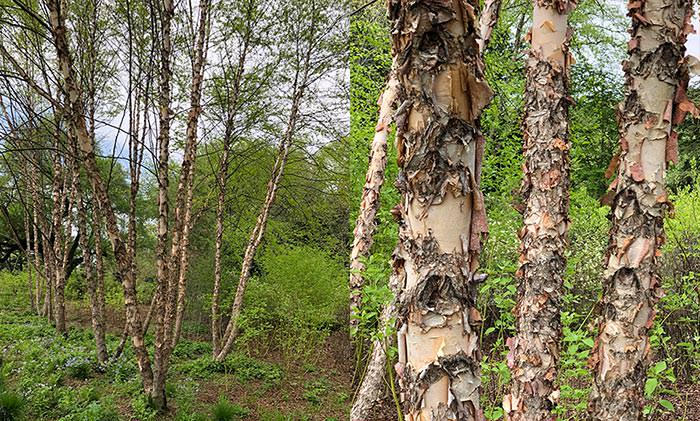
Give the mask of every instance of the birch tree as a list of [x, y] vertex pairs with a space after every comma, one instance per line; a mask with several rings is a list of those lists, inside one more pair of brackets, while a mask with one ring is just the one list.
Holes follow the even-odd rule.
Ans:
[[687, 72], [684, 58], [686, 35], [691, 32], [692, 2], [684, 0], [647, 0], [628, 4], [632, 25], [628, 47], [629, 57], [623, 64], [625, 75], [625, 97], [619, 108], [620, 152], [617, 162], [617, 177], [610, 186], [612, 227], [603, 276], [603, 292], [598, 334], [591, 356], [594, 378], [589, 409], [591, 419], [606, 421], [637, 421], [643, 419], [644, 388], [650, 355], [649, 331], [653, 324], [656, 304], [662, 294], [659, 270], [660, 248], [664, 241], [664, 217], [671, 206], [665, 186], [667, 162], [678, 160], [678, 135], [673, 129], [690, 110], [697, 116], [697, 108], [686, 98]]
[[532, 48], [526, 62], [527, 70], [525, 95], [524, 140], [524, 153], [525, 157], [523, 190], [526, 206], [524, 213], [524, 226], [520, 232], [520, 267], [517, 274], [520, 279], [518, 299], [515, 309], [517, 334], [510, 342], [508, 362], [512, 375], [511, 393], [504, 398], [503, 407], [511, 420], [549, 420], [552, 416], [551, 411], [558, 401], [559, 391], [555, 384], [560, 352], [561, 325], [560, 316], [566, 260], [564, 255], [567, 241], [569, 195], [568, 86], [568, 70], [571, 63], [568, 46], [567, 15], [576, 3], [567, 1], [535, 1], [531, 37]]
[[[223, 14], [221, 26], [221, 44], [228, 60], [221, 64], [220, 76], [216, 76], [212, 94], [223, 121], [224, 130], [215, 178], [217, 193], [214, 264], [214, 277], [211, 308], [211, 333], [213, 357], [221, 351], [222, 328], [221, 324], [220, 297], [223, 278], [222, 271], [223, 242], [228, 184], [233, 147], [241, 135], [247, 133], [264, 117], [262, 112], [251, 113], [246, 110], [265, 107], [253, 104], [264, 97], [260, 94], [270, 88], [271, 63], [263, 61], [262, 57], [268, 49], [269, 40], [266, 35], [273, 27], [266, 4], [259, 0], [244, 0], [234, 3]], [[260, 79], [248, 77], [250, 73], [259, 73], [266, 75]]]
[[395, 271], [400, 280], [398, 344], [399, 362], [397, 366], [404, 414], [407, 420], [432, 419], [478, 420], [483, 418], [479, 402], [480, 358], [478, 339], [481, 318], [475, 306], [476, 288], [483, 276], [476, 273], [482, 240], [487, 231], [484, 204], [479, 185], [483, 146], [478, 121], [481, 112], [492, 96], [484, 77], [477, 40], [476, 3], [458, 0], [446, 2], [393, 0], [388, 4], [392, 25], [393, 54], [396, 58], [399, 107], [396, 114], [398, 163], [401, 171], [397, 183], [401, 192], [399, 242], [394, 261]]
[[298, 133], [310, 121], [305, 115], [304, 105], [308, 105], [310, 91], [313, 86], [318, 87], [337, 67], [343, 54], [338, 46], [339, 39], [337, 26], [341, 21], [339, 4], [324, 0], [317, 2], [295, 1], [286, 3], [282, 10], [282, 17], [280, 21], [279, 52], [281, 59], [280, 70], [282, 93], [279, 98], [289, 104], [270, 178], [267, 185], [266, 194], [248, 241], [244, 254], [237, 286], [228, 322], [220, 341], [221, 348], [215, 356], [216, 361], [221, 361], [228, 355], [239, 332], [239, 319], [254, 257], [263, 239], [272, 207], [283, 176], [291, 148]]

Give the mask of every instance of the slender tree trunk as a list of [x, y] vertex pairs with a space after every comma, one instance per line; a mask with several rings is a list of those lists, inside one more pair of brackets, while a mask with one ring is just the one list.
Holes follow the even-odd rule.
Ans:
[[240, 90], [252, 34], [252, 28], [248, 28], [243, 40], [243, 45], [233, 80], [232, 93], [227, 99], [229, 104], [225, 132], [223, 142], [223, 149], [220, 161], [220, 167], [217, 177], [218, 196], [217, 201], [214, 270], [214, 281], [212, 298], [211, 317], [212, 344], [213, 356], [217, 356], [221, 350], [222, 335], [221, 331], [220, 296], [222, 276], [222, 254], [225, 208], [228, 174], [230, 164], [229, 160], [233, 137], [235, 120], [238, 111]]
[[[242, 307], [244, 294], [250, 275], [250, 271], [255, 254], [264, 236], [269, 213], [272, 207], [286, 164], [292, 140], [295, 132], [301, 100], [303, 95], [303, 89], [302, 88], [294, 94], [292, 106], [285, 133], [281, 141], [270, 181], [268, 183], [266, 196], [252, 232], [244, 254], [239, 280], [228, 324], [222, 340], [221, 350], [215, 359], [221, 362], [228, 354], [238, 333], [238, 320]], [[303, 81], [299, 86], [305, 86], [307, 81], [305, 76]]]
[[379, 100], [380, 109], [374, 137], [371, 145], [370, 160], [363, 189], [359, 212], [355, 225], [353, 245], [350, 256], [350, 332], [356, 331], [358, 327], [364, 280], [362, 272], [365, 268], [361, 259], [369, 257], [373, 239], [373, 234], [376, 226], [375, 219], [380, 206], [380, 194], [384, 179], [387, 157], [387, 140], [389, 133], [396, 93], [397, 80], [391, 74], [386, 88]]
[[[51, 250], [53, 274], [53, 298], [52, 302], [53, 314], [53, 319], [57, 332], [61, 334], [66, 333], [65, 316], [65, 302], [64, 298], [65, 280], [65, 272], [62, 267], [63, 257], [63, 246], [64, 234], [63, 219], [65, 200], [66, 184], [65, 182], [69, 177], [63, 173], [60, 153], [56, 152], [54, 159], [53, 166], [52, 201], [53, 199], [51, 236], [52, 244]], [[60, 135], [60, 118], [56, 122], [57, 126], [55, 136], [55, 146], [57, 150], [61, 150]]]
[[[371, 419], [373, 409], [377, 405], [384, 395], [384, 384], [390, 382], [385, 377], [388, 360], [388, 350], [391, 345], [391, 338], [387, 337], [375, 340], [372, 344], [372, 349], [369, 362], [365, 373], [357, 393], [357, 397], [353, 403], [350, 416], [351, 421], [365, 421]], [[397, 299], [393, 299], [392, 301], [384, 306], [380, 315], [378, 324], [378, 328], [383, 335], [391, 331], [395, 324]], [[400, 278], [401, 280], [404, 274], [393, 273], [390, 282], [391, 289], [396, 293], [398, 287], [397, 283]], [[404, 270], [400, 266], [398, 270]]]
[[66, 103], [65, 110], [68, 114], [68, 119], [74, 140], [78, 142], [82, 157], [82, 161], [91, 183], [95, 201], [99, 204], [101, 213], [105, 220], [108, 235], [111, 241], [118, 270], [118, 274], [123, 285], [125, 306], [127, 310], [127, 318], [132, 336], [132, 341], [143, 383], [144, 389], [149, 394], [153, 388], [153, 375], [147, 349], [143, 340], [136, 299], [135, 280], [131, 272], [125, 245], [121, 237], [117, 219], [96, 161], [94, 146], [87, 131], [84, 116], [84, 106], [81, 91], [77, 83], [66, 33], [65, 18], [59, 0], [47, 0], [50, 16], [49, 23], [54, 44], [59, 63], [59, 69], [63, 79], [63, 85], [66, 92]]
[[32, 226], [34, 253], [34, 257], [33, 262], [36, 269], [36, 296], [35, 298], [36, 314], [41, 316], [41, 299], [44, 293], [44, 285], [46, 285], [46, 267], [42, 272], [39, 268], [41, 267], [39, 261], [39, 212], [41, 212], [41, 202], [39, 201], [38, 178], [37, 173], [40, 171], [38, 167], [39, 164], [37, 159], [35, 170], [30, 173], [31, 185], [32, 219]]
[[215, 356], [220, 352], [221, 346], [220, 342], [221, 338], [221, 317], [219, 309], [219, 300], [221, 288], [222, 272], [222, 254], [224, 223], [225, 204], [226, 190], [229, 164], [230, 136], [226, 136], [224, 140], [224, 149], [221, 158], [221, 166], [217, 178], [218, 194], [217, 201], [216, 224], [214, 267], [214, 281], [212, 297], [211, 316], [212, 344], [213, 356]]
[[[156, 323], [154, 361], [154, 368], [153, 372], [154, 384], [151, 394], [151, 400], [157, 409], [162, 410], [167, 407], [165, 388], [171, 334], [176, 302], [176, 284], [170, 272], [172, 263], [169, 258], [167, 248], [169, 233], [169, 201], [168, 197], [169, 183], [169, 160], [171, 105], [172, 55], [173, 49], [171, 35], [171, 23], [174, 16], [175, 6], [173, 0], [162, 0], [160, 11], [160, 67], [159, 108], [159, 127], [158, 146], [159, 150], [158, 163], [158, 220], [156, 254], [157, 258], [157, 287], [158, 301], [161, 305], [156, 308]], [[174, 246], [177, 240], [173, 238], [171, 242]], [[174, 231], [177, 236], [177, 226]], [[179, 212], [176, 206], [175, 213]]]
[[193, 176], [194, 171], [190, 172], [187, 190], [187, 197], [185, 201], [185, 214], [182, 223], [182, 237], [180, 246], [180, 250], [178, 274], [178, 287], [177, 308], [175, 322], [171, 342], [171, 349], [176, 346], [181, 334], [183, 321], [185, 312], [186, 296], [186, 288], [187, 274], [189, 266], [189, 236], [192, 226], [192, 210], [193, 188]]
[[483, 197], [479, 188], [483, 143], [478, 127], [479, 115], [493, 94], [484, 80], [479, 50], [475, 1], [392, 0], [388, 6], [392, 23], [393, 53], [397, 60], [400, 106], [396, 116], [398, 161], [401, 172], [397, 184], [401, 192], [399, 244], [393, 264], [406, 272], [399, 282], [401, 288], [398, 305], [399, 329], [398, 339], [399, 361], [397, 368], [406, 420], [483, 420], [479, 399], [480, 375], [479, 327], [481, 318], [476, 308], [477, 283], [484, 279], [476, 273], [482, 238], [487, 232]]
[[98, 358], [100, 353], [104, 353], [104, 363], [107, 359], [107, 351], [105, 341], [105, 289], [104, 282], [105, 274], [103, 258], [102, 239], [102, 219], [98, 209], [94, 209], [93, 221], [93, 225], [92, 229], [94, 237], [95, 268], [94, 281], [94, 292], [90, 290], [91, 298], [91, 307], [93, 322], [93, 328], [95, 332], [95, 338], [98, 351]]
[[620, 151], [618, 176], [609, 189], [612, 195], [610, 240], [603, 277], [602, 315], [599, 326], [599, 334], [592, 352], [591, 362], [595, 369], [589, 410], [591, 419], [602, 421], [638, 421], [643, 419], [644, 388], [650, 355], [649, 331], [653, 323], [656, 303], [662, 294], [659, 270], [660, 248], [664, 241], [663, 221], [670, 205], [665, 187], [665, 173], [667, 161], [675, 161], [678, 153], [677, 135], [672, 126], [682, 121], [687, 111], [698, 112], [686, 96], [687, 68], [683, 60], [687, 33], [691, 31], [692, 3], [688, 0], [647, 0], [630, 4], [629, 14], [632, 18], [631, 40], [628, 45], [630, 57], [623, 65], [626, 75], [626, 96], [619, 109]]
[[523, 228], [520, 232], [521, 246], [520, 267], [517, 274], [520, 280], [518, 300], [515, 308], [517, 335], [508, 341], [511, 349], [508, 360], [512, 375], [511, 393], [505, 397], [503, 405], [508, 419], [515, 421], [543, 421], [552, 419], [552, 410], [558, 402], [559, 392], [556, 381], [561, 333], [560, 309], [563, 292], [563, 278], [566, 268], [565, 250], [567, 242], [569, 194], [568, 81], [569, 60], [567, 15], [574, 6], [574, 2], [555, 0], [535, 0], [532, 36], [532, 48], [527, 63], [524, 128], [524, 153], [525, 157], [523, 191], [526, 203]]
[[[105, 364], [107, 361], [107, 351], [105, 341], [105, 335], [102, 310], [103, 306], [100, 300], [100, 282], [94, 270], [89, 244], [87, 213], [82, 193], [79, 189], [76, 200], [78, 211], [78, 223], [80, 246], [83, 251], [83, 264], [91, 306], [91, 323], [95, 340], [98, 364]], [[95, 243], [100, 243], [99, 231], [94, 231]], [[102, 298], [104, 298], [103, 291]]]
[[[360, 258], [369, 256], [374, 234], [376, 214], [380, 206], [380, 194], [384, 179], [387, 155], [387, 142], [398, 83], [392, 71], [385, 90], [379, 100], [379, 115], [371, 147], [369, 163], [358, 216], [355, 227], [353, 247], [350, 256], [350, 325], [351, 333], [357, 329], [359, 321], [357, 317], [360, 309], [364, 279], [361, 272], [365, 269]], [[372, 349], [367, 367], [351, 411], [351, 420], [358, 421], [369, 419], [372, 410], [383, 394], [384, 375], [386, 371], [388, 344], [384, 341], [377, 340], [372, 343]], [[395, 302], [385, 305], [381, 313], [377, 328], [385, 333], [391, 321], [395, 316]]]
[[[178, 244], [173, 240], [174, 253], [171, 258], [178, 257], [171, 264], [178, 264], [177, 295], [177, 306], [171, 342], [171, 348], [175, 347], [180, 337], [185, 309], [187, 271], [189, 264], [189, 238], [192, 222], [192, 213], [195, 165], [198, 138], [197, 133], [199, 119], [202, 109], [201, 101], [208, 46], [210, 0], [202, 0], [199, 6], [199, 19], [195, 44], [195, 58], [192, 68], [192, 77], [190, 93], [190, 109], [187, 120], [186, 137], [186, 155], [183, 161], [178, 188], [178, 208], [175, 213], [182, 217], [177, 222], [180, 228], [176, 233], [181, 231], [181, 237]], [[178, 214], [181, 210], [185, 214]]]
[[28, 295], [31, 311], [35, 312], [39, 306], [36, 305], [35, 294], [36, 291], [34, 283], [34, 277], [38, 279], [39, 273], [34, 274], [33, 269], [34, 262], [31, 253], [32, 253], [31, 238], [31, 226], [30, 209], [27, 205], [24, 210], [24, 221], [25, 243], [24, 251], [25, 253], [28, 288]]

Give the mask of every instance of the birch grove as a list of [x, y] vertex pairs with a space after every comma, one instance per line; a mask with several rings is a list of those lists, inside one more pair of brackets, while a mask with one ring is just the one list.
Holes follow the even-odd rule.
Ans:
[[0, 418], [9, 421], [29, 419], [287, 419], [439, 421], [659, 420], [692, 418], [700, 399], [695, 379], [700, 375], [700, 148], [700, 58], [691, 1], [501, 0], [225, 0], [0, 0]]

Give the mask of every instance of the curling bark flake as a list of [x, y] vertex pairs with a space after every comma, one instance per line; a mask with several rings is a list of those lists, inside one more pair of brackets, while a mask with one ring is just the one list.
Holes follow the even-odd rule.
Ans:
[[510, 347], [508, 362], [512, 375], [511, 393], [504, 397], [503, 406], [508, 419], [515, 421], [552, 420], [551, 411], [558, 401], [559, 391], [555, 384], [559, 354], [559, 342], [561, 335], [560, 309], [566, 261], [564, 253], [567, 245], [569, 191], [568, 86], [568, 72], [571, 61], [568, 46], [567, 14], [575, 7], [575, 1], [559, 0], [535, 0], [531, 36], [532, 48], [526, 63], [527, 69], [525, 97], [524, 138], [524, 153], [525, 157], [523, 191], [526, 207], [523, 215], [524, 225], [520, 232], [520, 265], [517, 275], [520, 280], [518, 299], [514, 312], [516, 317], [517, 335], [507, 341]]
[[358, 326], [364, 280], [362, 272], [365, 268], [360, 258], [367, 258], [370, 254], [375, 226], [375, 218], [380, 206], [380, 193], [384, 180], [384, 175], [387, 161], [387, 143], [393, 111], [393, 105], [396, 95], [397, 81], [391, 74], [386, 88], [379, 100], [379, 115], [374, 137], [371, 145], [370, 160], [362, 195], [359, 212], [354, 231], [354, 239], [350, 257], [350, 328], [353, 333]]
[[697, 110], [685, 95], [688, 76], [684, 58], [686, 35], [693, 30], [690, 22], [692, 3], [688, 0], [647, 0], [628, 3], [629, 14], [632, 18], [631, 39], [628, 44], [629, 58], [623, 65], [626, 76], [626, 96], [619, 109], [620, 151], [617, 179], [610, 186], [612, 226], [603, 279], [603, 293], [598, 337], [591, 355], [591, 363], [595, 370], [589, 410], [592, 419], [603, 421], [637, 421], [643, 419], [644, 387], [650, 354], [649, 332], [655, 315], [654, 307], [662, 293], [659, 273], [660, 247], [664, 241], [663, 223], [665, 214], [671, 207], [665, 187], [665, 170], [668, 161], [675, 161], [678, 151], [677, 134], [673, 129], [690, 110], [697, 115]]
[[398, 307], [399, 332], [398, 337], [399, 361], [397, 368], [406, 420], [484, 420], [479, 400], [480, 381], [478, 335], [481, 318], [475, 306], [477, 283], [484, 278], [476, 273], [483, 237], [487, 233], [485, 209], [479, 183], [484, 141], [478, 129], [478, 118], [493, 94], [485, 81], [477, 42], [478, 32], [475, 14], [478, 2], [470, 0], [390, 0], [389, 13], [392, 23], [393, 52], [397, 67], [399, 109], [396, 114], [398, 162], [400, 169], [397, 185], [401, 192], [399, 244], [394, 261], [395, 270], [401, 274]]

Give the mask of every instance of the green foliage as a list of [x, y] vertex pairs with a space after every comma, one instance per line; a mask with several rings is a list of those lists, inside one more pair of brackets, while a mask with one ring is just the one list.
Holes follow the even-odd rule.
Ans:
[[320, 377], [320, 378], [306, 383], [304, 389], [303, 398], [312, 403], [316, 405], [320, 405], [328, 394], [331, 387], [332, 386], [329, 380], [324, 377]]
[[220, 395], [219, 399], [212, 409], [213, 419], [215, 421], [231, 421], [246, 418], [249, 414], [249, 410], [236, 404], [232, 404], [226, 397]]
[[20, 419], [24, 405], [25, 405], [24, 399], [19, 395], [15, 393], [6, 391], [0, 391], [0, 420], [5, 421], [14, 421]]
[[282, 369], [279, 365], [262, 361], [243, 355], [233, 353], [221, 362], [214, 361], [210, 356], [204, 356], [193, 360], [189, 360], [179, 365], [179, 369], [183, 372], [191, 376], [198, 378], [205, 378], [210, 376], [215, 373], [224, 373], [233, 375], [236, 379], [242, 383], [246, 383], [253, 380], [258, 380], [267, 385], [277, 385], [281, 382], [284, 373]]
[[238, 340], [239, 345], [250, 344], [254, 341], [263, 339], [268, 343], [279, 344], [283, 351], [300, 355], [312, 352], [314, 345], [320, 343], [340, 322], [340, 315], [347, 299], [347, 284], [343, 265], [337, 260], [321, 250], [310, 246], [287, 246], [268, 247], [261, 258], [261, 277], [251, 279], [246, 293], [243, 311], [240, 319], [241, 335]]

